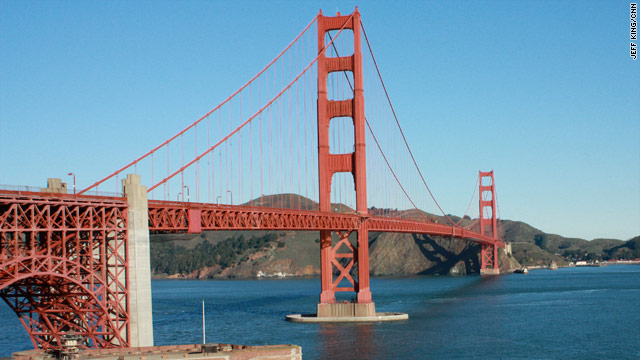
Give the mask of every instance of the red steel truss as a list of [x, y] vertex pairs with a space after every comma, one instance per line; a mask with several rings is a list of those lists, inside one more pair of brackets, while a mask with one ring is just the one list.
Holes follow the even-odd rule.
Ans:
[[363, 223], [367, 224], [368, 230], [372, 232], [386, 232], [409, 233], [454, 237], [468, 240], [480, 244], [504, 247], [504, 243], [499, 240], [456, 226], [398, 218], [373, 217], [354, 214], [323, 212], [307, 210], [293, 210], [274, 208], [220, 205], [201, 203], [189, 203], [156, 201], [150, 200], [149, 205], [149, 231], [154, 232], [186, 232], [197, 233], [203, 230], [294, 230], [303, 231], [332, 230], [340, 232], [350, 232], [357, 231]]
[[16, 312], [31, 338], [34, 347], [46, 349], [60, 348], [62, 334], [73, 331], [85, 338], [83, 346], [107, 348], [127, 346], [129, 322], [127, 307], [127, 277], [128, 209], [126, 198], [88, 197], [41, 193], [20, 193], [0, 191], [0, 297]]

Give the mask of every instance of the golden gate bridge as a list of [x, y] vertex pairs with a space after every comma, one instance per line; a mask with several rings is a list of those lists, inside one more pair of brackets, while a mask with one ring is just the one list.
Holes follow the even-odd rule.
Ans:
[[156, 147], [88, 187], [71, 193], [52, 186], [41, 191], [19, 186], [0, 190], [0, 296], [17, 314], [36, 347], [47, 349], [60, 348], [63, 335], [72, 331], [82, 336], [86, 347], [117, 347], [153, 345], [141, 324], [150, 322], [150, 303], [148, 257], [149, 233], [194, 233], [219, 230], [283, 230], [320, 231], [321, 285], [317, 317], [336, 316], [336, 292], [355, 292], [354, 315], [368, 317], [376, 314], [369, 278], [369, 232], [394, 232], [423, 234], [459, 238], [480, 244], [480, 261], [482, 274], [499, 274], [498, 247], [503, 247], [493, 172], [480, 172], [466, 213], [456, 221], [439, 206], [408, 143], [384, 83], [357, 7], [351, 15], [324, 16], [321, 11], [281, 53], [244, 85], [208, 113]]

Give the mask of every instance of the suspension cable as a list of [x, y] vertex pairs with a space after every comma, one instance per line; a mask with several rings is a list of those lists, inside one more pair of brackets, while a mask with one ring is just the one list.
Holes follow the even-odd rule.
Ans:
[[[413, 200], [409, 195], [400, 181], [390, 164], [369, 123], [365, 115], [365, 122], [382, 156], [386, 163], [388, 168], [394, 177], [396, 181], [407, 198], [411, 203], [420, 215], [430, 222], [432, 221], [422, 213]], [[353, 86], [345, 71], [342, 71], [352, 91], [354, 90]], [[337, 49], [333, 40], [329, 33], [329, 38], [337, 56], [339, 56]]]
[[379, 78], [393, 115], [407, 149], [414, 164], [419, 174], [422, 181], [436, 205], [443, 215], [451, 224], [456, 224], [443, 210], [435, 198], [426, 181], [419, 167], [409, 146], [404, 133], [400, 124], [398, 118], [383, 80], [378, 66], [376, 61], [369, 41], [363, 24], [361, 23], [363, 33]]
[[[241, 124], [234, 130], [215, 144], [188, 163], [184, 165], [158, 183], [150, 187], [147, 191], [148, 193], [160, 185], [164, 184], [174, 176], [190, 166], [212, 151], [239, 131], [246, 125], [261, 114], [266, 109], [272, 105], [283, 94], [307, 72], [318, 59], [327, 47], [333, 44], [333, 39], [331, 42], [325, 46], [311, 62], [302, 70], [300, 74], [285, 87], [270, 101], [266, 104], [254, 114]], [[345, 26], [353, 16], [353, 13], [345, 22], [336, 35], [336, 39], [344, 29]]]
[[151, 154], [168, 144], [179, 136], [180, 136], [219, 109], [253, 82], [257, 78], [265, 72], [269, 68], [287, 51], [294, 45], [297, 41], [311, 26], [317, 20], [319, 15], [316, 15], [302, 31], [289, 45], [258, 73], [246, 83], [221, 103], [220, 104], [183, 130], [148, 152], [127, 165], [121, 168], [110, 175], [98, 181], [86, 188], [78, 192], [79, 195], [99, 185], [144, 159]]

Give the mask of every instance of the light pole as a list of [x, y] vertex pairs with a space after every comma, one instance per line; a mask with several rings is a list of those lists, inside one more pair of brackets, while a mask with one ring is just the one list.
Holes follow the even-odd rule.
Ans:
[[221, 200], [221, 196], [219, 194], [216, 199], [216, 204], [219, 205], [219, 201]]
[[228, 193], [230, 194], [230, 198], [231, 202], [230, 205], [233, 205], [233, 194], [231, 190], [227, 190], [227, 194]]
[[76, 178], [74, 173], [73, 172], [70, 172], [66, 175], [70, 176], [73, 176], [73, 193], [76, 194]]
[[186, 184], [185, 186], [184, 184], [183, 189], [186, 189], [187, 191], [187, 202], [190, 202], [189, 197], [190, 197], [189, 193], [190, 194], [189, 188]]
[[179, 203], [180, 199], [180, 196], [184, 193], [181, 192], [177, 194], [176, 202], [177, 200]]

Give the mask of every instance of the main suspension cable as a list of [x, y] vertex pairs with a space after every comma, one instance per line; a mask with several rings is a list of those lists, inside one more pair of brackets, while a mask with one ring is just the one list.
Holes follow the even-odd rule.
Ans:
[[361, 21], [362, 30], [373, 61], [375, 67], [382, 86], [391, 110], [404, 142], [412, 160], [419, 174], [422, 181], [436, 205], [443, 215], [451, 224], [456, 224], [444, 211], [439, 204], [435, 198], [426, 181], [419, 167], [409, 146], [404, 133], [400, 124], [396, 113], [385, 85], [375, 58], [363, 24]]

